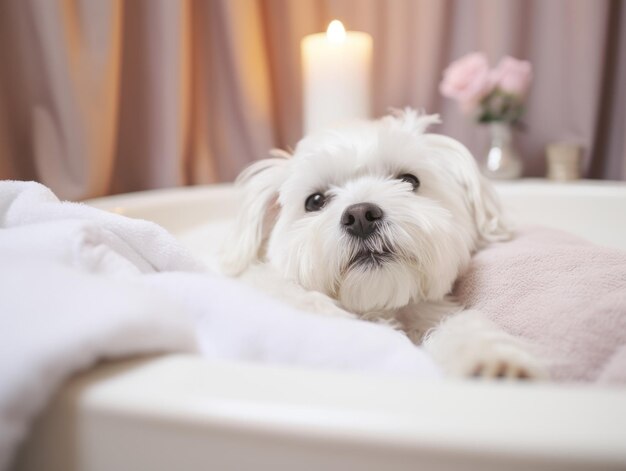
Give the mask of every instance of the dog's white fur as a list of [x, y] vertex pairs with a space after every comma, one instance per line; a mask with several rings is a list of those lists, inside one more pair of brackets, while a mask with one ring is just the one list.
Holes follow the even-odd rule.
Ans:
[[[472, 253], [487, 243], [509, 239], [511, 232], [502, 217], [498, 199], [489, 184], [480, 174], [472, 156], [462, 144], [448, 137], [423, 133], [429, 125], [439, 121], [437, 116], [423, 115], [408, 109], [377, 121], [360, 122], [338, 129], [307, 136], [298, 144], [293, 155], [276, 150], [271, 158], [255, 162], [239, 176], [245, 195], [234, 233], [227, 241], [222, 262], [223, 270], [232, 275], [240, 275], [298, 307], [319, 313], [351, 316], [387, 322], [404, 330], [414, 342], [423, 344], [436, 360], [451, 374], [510, 377], [538, 377], [543, 375], [541, 366], [521, 341], [505, 333], [476, 311], [465, 311], [448, 296], [455, 281], [468, 264]], [[376, 233], [365, 240], [351, 236], [343, 229], [340, 219], [346, 207], [361, 202], [375, 203], [385, 212]], [[354, 257], [364, 252], [391, 252], [392, 256], [376, 264], [353, 264]], [[321, 211], [305, 212], [305, 202], [308, 196], [318, 191], [329, 199]], [[420, 185], [417, 190], [397, 176], [408, 173], [419, 177]]]

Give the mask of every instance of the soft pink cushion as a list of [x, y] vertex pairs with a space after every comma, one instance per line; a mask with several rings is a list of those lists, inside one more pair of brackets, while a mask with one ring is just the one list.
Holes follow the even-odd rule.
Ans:
[[475, 254], [469, 269], [457, 282], [454, 293], [466, 307], [479, 309], [509, 332], [529, 340], [538, 346], [548, 362], [553, 379], [564, 381], [590, 381], [614, 383], [626, 383], [626, 252], [598, 246], [564, 232], [546, 228], [533, 227], [520, 230], [513, 241], [495, 244]]

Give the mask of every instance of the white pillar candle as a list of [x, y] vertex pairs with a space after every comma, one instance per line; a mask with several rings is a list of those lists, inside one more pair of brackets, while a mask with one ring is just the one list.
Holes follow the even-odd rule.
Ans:
[[346, 32], [340, 21], [334, 19], [329, 25], [327, 32], [309, 35], [303, 38], [301, 45], [303, 73], [304, 117], [304, 132], [307, 134], [348, 120], [369, 118], [371, 106], [371, 66], [373, 43], [372, 38], [368, 33], [350, 31]]

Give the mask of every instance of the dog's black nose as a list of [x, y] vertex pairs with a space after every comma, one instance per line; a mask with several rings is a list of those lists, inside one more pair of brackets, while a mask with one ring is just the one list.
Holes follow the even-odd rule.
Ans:
[[348, 233], [360, 238], [366, 238], [376, 230], [376, 222], [382, 219], [384, 213], [380, 207], [371, 203], [359, 203], [347, 207], [341, 217], [341, 223]]

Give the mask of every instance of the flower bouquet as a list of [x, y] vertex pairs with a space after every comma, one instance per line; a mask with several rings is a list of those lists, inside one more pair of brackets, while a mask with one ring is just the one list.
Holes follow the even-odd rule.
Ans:
[[522, 172], [522, 162], [512, 144], [512, 126], [518, 126], [524, 111], [524, 103], [532, 78], [532, 67], [530, 63], [507, 56], [502, 59], [494, 69], [490, 68], [485, 54], [476, 52], [469, 54], [454, 62], [445, 70], [443, 79], [440, 85], [440, 91], [444, 96], [454, 99], [458, 102], [463, 113], [472, 116], [478, 123], [491, 125], [491, 146], [483, 169], [487, 175], [496, 178], [518, 178]]

